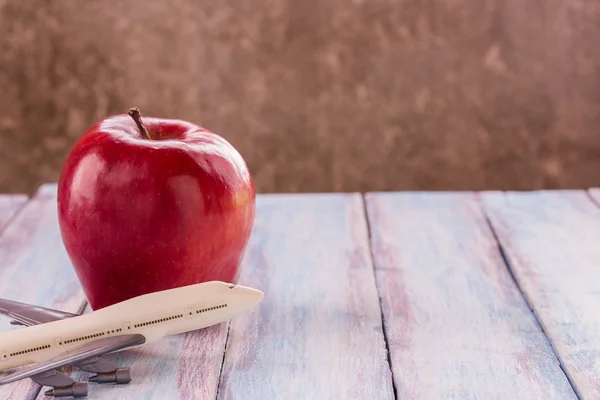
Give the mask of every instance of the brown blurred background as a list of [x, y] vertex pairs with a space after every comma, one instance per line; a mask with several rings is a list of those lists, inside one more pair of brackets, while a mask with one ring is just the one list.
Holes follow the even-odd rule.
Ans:
[[594, 0], [479, 0], [412, 1], [406, 0], [342, 0], [100, 1], [0, 1], [0, 192], [33, 192], [40, 183], [56, 181], [65, 156], [77, 137], [94, 121], [137, 105], [145, 115], [181, 118], [197, 123], [227, 138], [247, 160], [259, 192], [580, 188], [600, 185], [600, 3]]

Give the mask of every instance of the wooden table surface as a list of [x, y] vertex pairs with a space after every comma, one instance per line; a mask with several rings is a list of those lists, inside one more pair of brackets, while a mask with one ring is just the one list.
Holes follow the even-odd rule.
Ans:
[[[132, 368], [133, 382], [127, 385], [89, 385], [89, 399], [396, 399], [600, 399], [600, 189], [583, 191], [499, 192], [412, 192], [352, 194], [267, 194], [257, 196], [257, 221], [244, 263], [240, 283], [262, 289], [267, 296], [257, 308], [226, 323], [189, 334], [169, 337], [147, 346], [106, 357]], [[85, 312], [86, 302], [62, 244], [57, 225], [55, 184], [43, 185], [34, 197], [0, 195], [0, 297], [76, 312]], [[36, 384], [25, 380], [0, 387], [0, 400], [45, 398]], [[0, 330], [18, 329], [1, 320]], [[72, 374], [83, 380], [86, 375], [74, 369]]]

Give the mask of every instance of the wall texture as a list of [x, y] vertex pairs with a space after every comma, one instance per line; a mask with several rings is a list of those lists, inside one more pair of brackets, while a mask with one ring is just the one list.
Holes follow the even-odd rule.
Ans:
[[225, 137], [237, 147], [249, 164], [259, 192], [318, 191], [518, 189], [587, 187], [600, 185], [600, 5], [593, 0], [451, 0], [441, 1], [377, 0], [227, 0], [202, 2], [190, 0], [150, 1], [0, 1], [0, 192], [32, 192], [40, 183], [56, 180], [68, 149], [85, 128], [106, 115], [124, 112], [135, 104], [147, 115], [189, 119]]

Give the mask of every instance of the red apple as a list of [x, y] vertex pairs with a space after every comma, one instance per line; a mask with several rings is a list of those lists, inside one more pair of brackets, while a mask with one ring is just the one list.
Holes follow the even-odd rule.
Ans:
[[94, 124], [76, 142], [65, 162], [58, 184], [58, 219], [63, 242], [91, 307], [95, 310], [146, 293], [213, 280], [235, 282], [255, 218], [255, 189], [247, 165], [236, 149], [222, 137], [194, 124], [182, 120], [141, 117], [136, 107], [128, 114], [111, 116]]

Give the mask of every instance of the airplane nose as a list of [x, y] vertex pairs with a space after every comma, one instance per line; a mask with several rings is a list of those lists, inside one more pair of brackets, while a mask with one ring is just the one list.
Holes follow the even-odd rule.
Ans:
[[255, 304], [257, 304], [262, 301], [264, 297], [264, 293], [261, 291], [256, 289], [250, 288], [249, 291], [249, 296]]
[[260, 290], [248, 287], [238, 285], [233, 289], [240, 292], [247, 301], [253, 305], [260, 303], [264, 297], [264, 293]]

